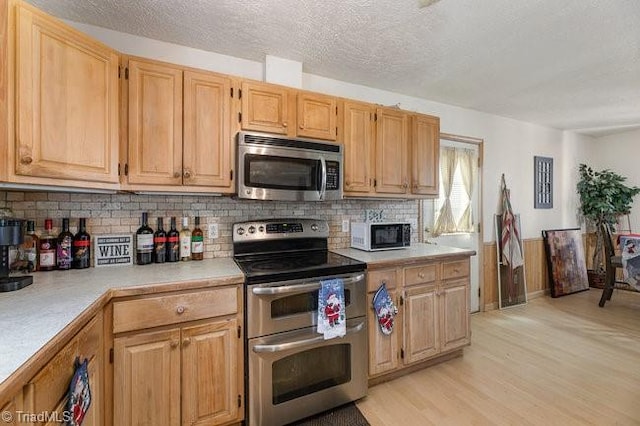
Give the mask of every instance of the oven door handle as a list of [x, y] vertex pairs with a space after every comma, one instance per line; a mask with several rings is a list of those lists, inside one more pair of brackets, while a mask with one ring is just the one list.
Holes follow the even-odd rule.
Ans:
[[[280, 352], [299, 348], [312, 345], [318, 343], [325, 341], [324, 336], [320, 334], [318, 336], [311, 338], [278, 344], [268, 345], [270, 344], [258, 344], [253, 347], [253, 351], [257, 353], [272, 352]], [[360, 332], [364, 328], [365, 322], [363, 321], [355, 326], [351, 327], [346, 330], [346, 334], [350, 334]]]
[[[291, 293], [295, 293], [319, 289], [321, 285], [319, 281], [317, 282], [282, 286], [264, 287], [256, 287], [252, 288], [252, 293], [256, 295], [275, 295]], [[345, 285], [360, 281], [364, 278], [364, 274], [360, 274], [350, 278], [343, 279], [344, 286]]]

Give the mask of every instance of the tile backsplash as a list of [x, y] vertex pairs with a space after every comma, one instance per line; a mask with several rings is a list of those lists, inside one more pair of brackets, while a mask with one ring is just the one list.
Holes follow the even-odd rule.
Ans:
[[[229, 197], [121, 194], [108, 195], [55, 192], [26, 192], [0, 191], [0, 207], [9, 207], [15, 216], [36, 221], [36, 233], [42, 234], [45, 218], [53, 218], [54, 232], [59, 233], [63, 216], [71, 219], [71, 231], [76, 233], [79, 217], [87, 217], [87, 231], [94, 237], [101, 234], [134, 233], [140, 225], [142, 212], [149, 212], [149, 226], [156, 230], [156, 218], [163, 217], [165, 230], [169, 229], [169, 217], [176, 216], [179, 229], [181, 217], [189, 217], [190, 228], [194, 228], [194, 216], [200, 216], [202, 228], [205, 234], [205, 258], [232, 256], [231, 228], [233, 223], [248, 220], [271, 218], [300, 217], [326, 219], [330, 226], [329, 245], [331, 249], [348, 247], [350, 243], [350, 232], [342, 232], [342, 220], [361, 221], [365, 218], [365, 210], [382, 210], [386, 221], [404, 221], [412, 224], [412, 243], [417, 241], [418, 200], [345, 200], [309, 203], [241, 200]], [[207, 233], [208, 223], [218, 223], [219, 237], [211, 240]]]

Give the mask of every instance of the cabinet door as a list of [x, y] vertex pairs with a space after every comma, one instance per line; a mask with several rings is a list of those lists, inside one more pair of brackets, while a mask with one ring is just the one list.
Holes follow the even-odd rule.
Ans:
[[47, 178], [114, 183], [118, 182], [117, 168], [118, 158], [118, 57], [116, 52], [36, 10], [26, 5], [18, 4], [16, 8], [17, 36], [16, 67], [16, 129], [15, 170], [17, 175]]
[[337, 129], [336, 125], [337, 119], [337, 99], [334, 97], [311, 93], [299, 93], [297, 99], [297, 135], [302, 137], [322, 139], [335, 141], [337, 136]]
[[241, 129], [281, 134], [290, 134], [290, 107], [289, 102], [290, 90], [283, 87], [263, 83], [251, 82], [242, 82], [241, 108], [242, 112], [241, 117]]
[[344, 147], [344, 192], [371, 192], [374, 166], [373, 133], [373, 108], [369, 104], [345, 101], [342, 120], [343, 124], [343, 138], [342, 142]]
[[403, 306], [404, 310], [403, 331], [404, 329], [404, 363], [407, 364], [423, 360], [435, 355], [439, 352], [439, 336], [438, 311], [439, 307], [436, 292], [436, 284], [430, 285], [412, 287], [405, 291], [404, 302]]
[[231, 121], [231, 79], [213, 74], [184, 71], [184, 133], [183, 184], [188, 185], [210, 186], [230, 189], [231, 185], [232, 149], [232, 143], [230, 129]]
[[407, 193], [408, 187], [407, 169], [408, 131], [408, 119], [407, 113], [395, 110], [378, 108], [376, 126], [376, 193], [387, 193], [402, 194]]
[[442, 351], [446, 351], [464, 346], [468, 344], [470, 340], [469, 309], [469, 283], [468, 278], [466, 279], [443, 283], [440, 295], [440, 304], [441, 314]]
[[168, 65], [138, 60], [129, 60], [129, 93], [128, 166], [128, 182], [134, 184], [182, 185], [182, 70]]
[[[400, 324], [401, 312], [396, 316], [393, 331], [390, 335], [383, 334], [379, 327], [377, 317], [374, 311], [371, 308], [368, 312], [369, 354], [369, 377], [374, 376], [385, 372], [389, 372], [398, 368], [399, 364], [399, 341], [401, 337], [401, 329]], [[396, 291], [388, 290], [390, 296], [396, 305], [398, 301]], [[370, 307], [375, 293], [368, 293], [368, 300]]]
[[[18, 426], [26, 424], [20, 421], [18, 417], [18, 412], [24, 412], [22, 411], [33, 412], [29, 410], [28, 411], [28, 407], [23, 407], [23, 396], [22, 392], [20, 392], [11, 398], [9, 402], [0, 408], [0, 413], [2, 413], [2, 424], [6, 426]], [[3, 413], [10, 413], [10, 418], [9, 415]]]
[[412, 117], [412, 133], [411, 137], [412, 155], [412, 186], [411, 191], [415, 194], [437, 196], [439, 191], [439, 118], [425, 115], [416, 115]]
[[114, 339], [114, 425], [143, 425], [166, 426], [180, 425], [180, 329], [171, 330], [143, 333]]
[[237, 333], [238, 321], [234, 319], [214, 322], [208, 324], [183, 328], [182, 333], [182, 423], [189, 425], [213, 425], [226, 423], [239, 418], [238, 398], [241, 394], [238, 387], [239, 377], [239, 362], [238, 357], [239, 339]]

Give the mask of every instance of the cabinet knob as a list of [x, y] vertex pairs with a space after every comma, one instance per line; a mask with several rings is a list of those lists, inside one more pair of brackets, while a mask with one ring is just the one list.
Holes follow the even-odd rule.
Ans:
[[418, 274], [418, 276], [420, 279], [424, 279], [425, 278], [425, 274], [421, 272]]
[[184, 339], [183, 340], [182, 345], [184, 346], [188, 346], [191, 342], [190, 338], [186, 338]]
[[20, 159], [21, 163], [27, 165], [32, 163], [33, 162], [33, 158], [30, 156], [25, 156]]
[[170, 344], [170, 348], [174, 349], [178, 347], [178, 341], [171, 341]]
[[350, 186], [351, 184], [352, 183], [348, 180], [345, 182], [346, 186]]
[[402, 185], [402, 187], [406, 189], [408, 186], [407, 182], [404, 182]]
[[283, 128], [284, 126], [285, 128], [289, 125], [288, 124], [287, 122], [283, 122], [282, 126], [283, 124]]
[[181, 177], [181, 173], [176, 171], [173, 176], [175, 177], [173, 178], [179, 178]]
[[191, 177], [192, 176], [190, 171], [189, 170], [185, 170], [183, 174], [183, 177], [186, 179], [190, 179]]
[[418, 188], [418, 184], [416, 183], [414, 183], [413, 186], [414, 189], [417, 189]]
[[304, 125], [301, 124], [299, 127], [300, 129], [304, 129]]
[[177, 314], [181, 315], [182, 314], [185, 312], [186, 308], [183, 306], [178, 306], [176, 310]]

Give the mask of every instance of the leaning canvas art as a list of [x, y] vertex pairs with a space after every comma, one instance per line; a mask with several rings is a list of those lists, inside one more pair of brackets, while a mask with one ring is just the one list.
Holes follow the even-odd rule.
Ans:
[[543, 230], [542, 233], [545, 245], [549, 275], [551, 297], [558, 297], [589, 289], [581, 231], [578, 227], [574, 229]]

